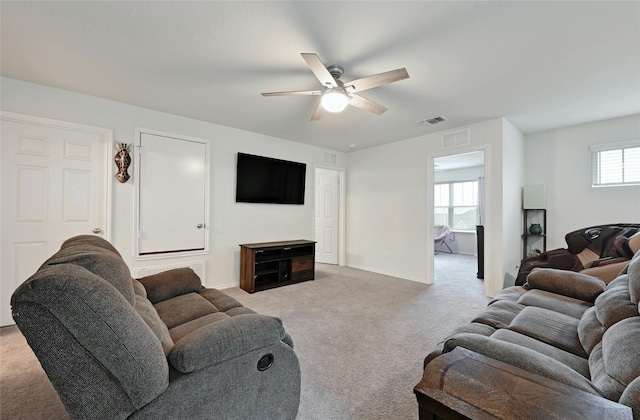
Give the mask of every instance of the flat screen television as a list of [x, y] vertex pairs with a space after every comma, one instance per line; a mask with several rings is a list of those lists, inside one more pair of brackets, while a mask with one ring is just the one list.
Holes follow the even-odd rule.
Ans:
[[306, 164], [259, 156], [242, 153], [238, 153], [237, 157], [236, 202], [241, 203], [295, 204], [300, 205], [304, 204], [306, 168]]

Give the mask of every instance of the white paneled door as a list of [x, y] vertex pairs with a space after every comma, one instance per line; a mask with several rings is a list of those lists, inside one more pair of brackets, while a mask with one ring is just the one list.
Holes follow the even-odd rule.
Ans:
[[151, 256], [170, 253], [203, 253], [207, 248], [208, 179], [209, 173], [207, 144], [205, 140], [137, 129], [137, 145], [138, 167], [136, 184], [138, 212], [138, 236], [137, 251], [139, 256]]
[[338, 175], [336, 171], [319, 168], [317, 168], [315, 175], [316, 187], [315, 192], [316, 196], [315, 205], [315, 240], [317, 241], [316, 250], [316, 262], [331, 264], [338, 264], [338, 198], [339, 194]]
[[16, 287], [32, 275], [43, 262], [56, 251], [64, 240], [79, 234], [95, 234], [109, 239], [110, 178], [108, 174], [108, 151], [112, 142], [112, 130], [23, 115], [3, 112], [1, 116], [1, 160], [2, 164], [1, 181], [1, 213], [0, 316], [0, 325], [13, 324], [10, 309], [10, 297]]

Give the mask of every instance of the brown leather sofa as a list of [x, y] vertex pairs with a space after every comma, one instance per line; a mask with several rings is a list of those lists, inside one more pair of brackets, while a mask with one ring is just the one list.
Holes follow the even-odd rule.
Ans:
[[554, 249], [535, 256], [524, 259], [521, 263], [518, 275], [514, 284], [520, 286], [526, 282], [527, 275], [535, 268], [552, 268], [585, 273], [599, 278], [607, 283], [614, 279], [638, 250], [640, 250], [640, 224], [618, 224], [593, 226], [571, 232], [564, 236], [568, 247], [566, 248]]

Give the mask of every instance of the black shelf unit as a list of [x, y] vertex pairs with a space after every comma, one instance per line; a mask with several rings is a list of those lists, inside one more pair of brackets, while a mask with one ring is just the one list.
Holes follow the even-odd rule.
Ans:
[[[535, 255], [535, 249], [545, 253], [547, 245], [547, 218], [546, 209], [523, 209], [523, 232], [522, 236], [523, 246], [523, 259]], [[532, 233], [530, 230], [532, 224], [539, 224], [542, 229], [542, 233]]]

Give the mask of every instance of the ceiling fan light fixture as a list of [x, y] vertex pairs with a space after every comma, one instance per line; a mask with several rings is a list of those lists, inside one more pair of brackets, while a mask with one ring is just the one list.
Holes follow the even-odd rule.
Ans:
[[326, 111], [336, 113], [341, 112], [348, 106], [349, 99], [345, 92], [339, 89], [329, 89], [324, 92], [322, 96], [321, 101], [323, 107]]

